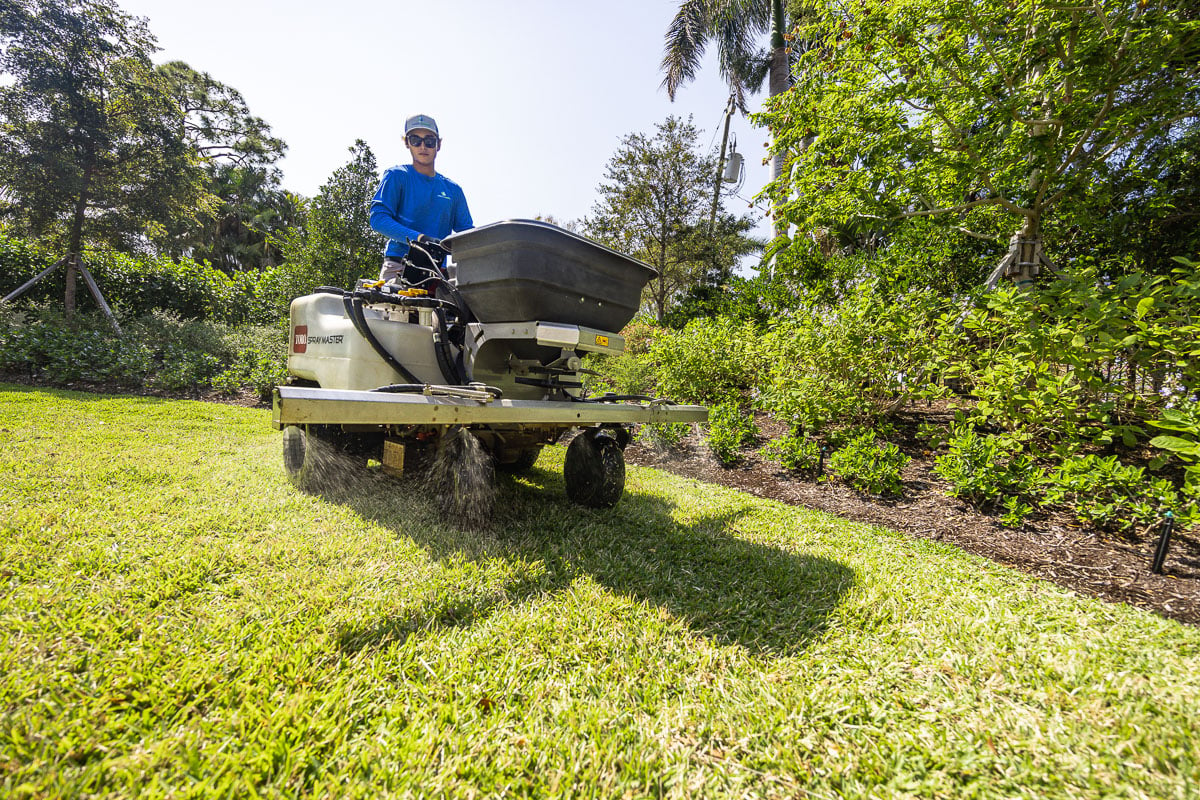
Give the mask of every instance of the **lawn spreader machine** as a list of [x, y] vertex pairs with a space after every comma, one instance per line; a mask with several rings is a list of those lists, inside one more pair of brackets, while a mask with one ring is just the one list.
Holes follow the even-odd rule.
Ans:
[[452, 278], [437, 267], [439, 245], [412, 245], [402, 279], [386, 283], [360, 280], [354, 289], [324, 287], [291, 302], [290, 382], [274, 390], [273, 421], [283, 432], [284, 467], [297, 484], [312, 491], [342, 479], [331, 470], [375, 462], [384, 472], [422, 474], [447, 514], [478, 517], [487, 513], [479, 498], [489, 496], [496, 468], [518, 471], [532, 467], [543, 447], [578, 429], [565, 454], [564, 483], [570, 500], [595, 509], [614, 506], [624, 492], [624, 454], [632, 423], [705, 422], [707, 409], [652, 397], [611, 394], [585, 396], [583, 358], [587, 353], [620, 354], [625, 346], [619, 332], [638, 310], [642, 288], [656, 273], [650, 266], [561, 228], [537, 221], [513, 220], [456, 233], [440, 245], [453, 254]]

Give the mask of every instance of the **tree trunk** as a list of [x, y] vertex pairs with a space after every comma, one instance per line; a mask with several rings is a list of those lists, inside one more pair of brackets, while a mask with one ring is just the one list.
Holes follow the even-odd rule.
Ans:
[[659, 267], [657, 308], [657, 320], [660, 325], [664, 325], [668, 290], [667, 282], [666, 239], [665, 224], [659, 244]]
[[[790, 61], [785, 34], [786, 20], [783, 0], [772, 0], [771, 10], [772, 18], [771, 46], [772, 50], [768, 81], [769, 96], [774, 97], [780, 95], [789, 89], [791, 84]], [[785, 158], [783, 152], [777, 152], [772, 156], [771, 171], [772, 182], [778, 180], [783, 173]], [[774, 232], [777, 238], [783, 236], [787, 230], [787, 225], [777, 216], [774, 221]], [[770, 265], [764, 265], [767, 276], [771, 275], [773, 271]]]
[[1040, 225], [1040, 216], [1032, 215], [1026, 217], [1019, 235], [1023, 241], [1020, 245], [1018, 269], [1013, 278], [1014, 282], [1019, 288], [1028, 289], [1032, 287], [1034, 276], [1040, 271], [1039, 258], [1042, 249]]
[[86, 212], [90, 183], [94, 170], [90, 164], [85, 170], [81, 187], [76, 203], [68, 244], [68, 258], [65, 282], [64, 306], [66, 319], [69, 323], [74, 317], [76, 303], [76, 294], [77, 266], [81, 258], [83, 226]]
[[[768, 84], [769, 96], [774, 97], [785, 92], [790, 86], [790, 61], [785, 36], [785, 14], [782, 0], [773, 0], [772, 5], [771, 61], [769, 71]], [[772, 180], [776, 180], [782, 175], [784, 159], [783, 153], [776, 153], [772, 160]]]

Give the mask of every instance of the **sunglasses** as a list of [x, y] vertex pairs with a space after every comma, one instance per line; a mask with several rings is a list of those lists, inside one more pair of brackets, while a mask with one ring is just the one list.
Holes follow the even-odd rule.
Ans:
[[432, 149], [436, 147], [439, 141], [437, 135], [427, 135], [423, 137], [417, 134], [409, 134], [407, 137], [408, 144], [413, 147], [417, 147], [423, 145], [428, 148]]

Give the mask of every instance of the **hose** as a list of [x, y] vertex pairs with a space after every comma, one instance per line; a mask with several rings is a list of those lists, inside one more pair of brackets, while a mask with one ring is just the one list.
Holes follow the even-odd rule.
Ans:
[[643, 395], [631, 394], [613, 394], [609, 393], [600, 396], [587, 398], [578, 398], [572, 397], [571, 399], [577, 402], [596, 403], [616, 402], [629, 401], [646, 402], [660, 404], [675, 404], [672, 400]]
[[426, 384], [414, 383], [412, 384], [391, 384], [375, 388], [369, 391], [384, 393], [414, 393], [423, 392], [426, 387]]
[[448, 384], [466, 384], [467, 376], [455, 364], [450, 351], [449, 334], [446, 323], [444, 311], [439, 311], [435, 316], [437, 323], [437, 332], [434, 337], [434, 349], [439, 368]]
[[[424, 393], [428, 391], [434, 394], [446, 394], [454, 397], [454, 390], [461, 389], [467, 389], [487, 393], [498, 399], [503, 398], [503, 391], [499, 388], [478, 383], [461, 386], [454, 386], [440, 387], [423, 384], [394, 384], [378, 387], [370, 391], [382, 393]], [[440, 389], [450, 391], [436, 391]]]
[[378, 340], [371, 331], [365, 319], [362, 309], [362, 299], [351, 293], [343, 293], [343, 304], [348, 316], [358, 333], [367, 341], [380, 357], [409, 383], [420, 383], [419, 379], [391, 354]]

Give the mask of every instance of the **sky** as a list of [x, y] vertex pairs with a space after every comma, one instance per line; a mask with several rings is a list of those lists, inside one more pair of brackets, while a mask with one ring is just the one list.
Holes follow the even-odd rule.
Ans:
[[[704, 146], [718, 146], [728, 93], [711, 51], [695, 81], [682, 88], [673, 104], [660, 86], [664, 37], [680, 0], [506, 0], [336, 0], [203, 0], [117, 0], [126, 12], [146, 18], [161, 48], [155, 62], [181, 60], [242, 92], [252, 113], [266, 120], [289, 147], [281, 165], [284, 188], [313, 197], [333, 170], [350, 160], [349, 147], [360, 137], [373, 149], [381, 169], [410, 160], [402, 142], [404, 118], [419, 112], [435, 117], [444, 141], [436, 168], [463, 187], [476, 225], [499, 220], [550, 215], [563, 222], [590, 214], [606, 165], [627, 133], [649, 133], [669, 115], [693, 116]], [[753, 210], [749, 204], [770, 176], [762, 162], [767, 133], [735, 115], [730, 131], [745, 158], [746, 176], [741, 192], [724, 200], [728, 212], [755, 214], [758, 236], [769, 238], [771, 230], [763, 201]], [[755, 111], [766, 93], [751, 99]]]

